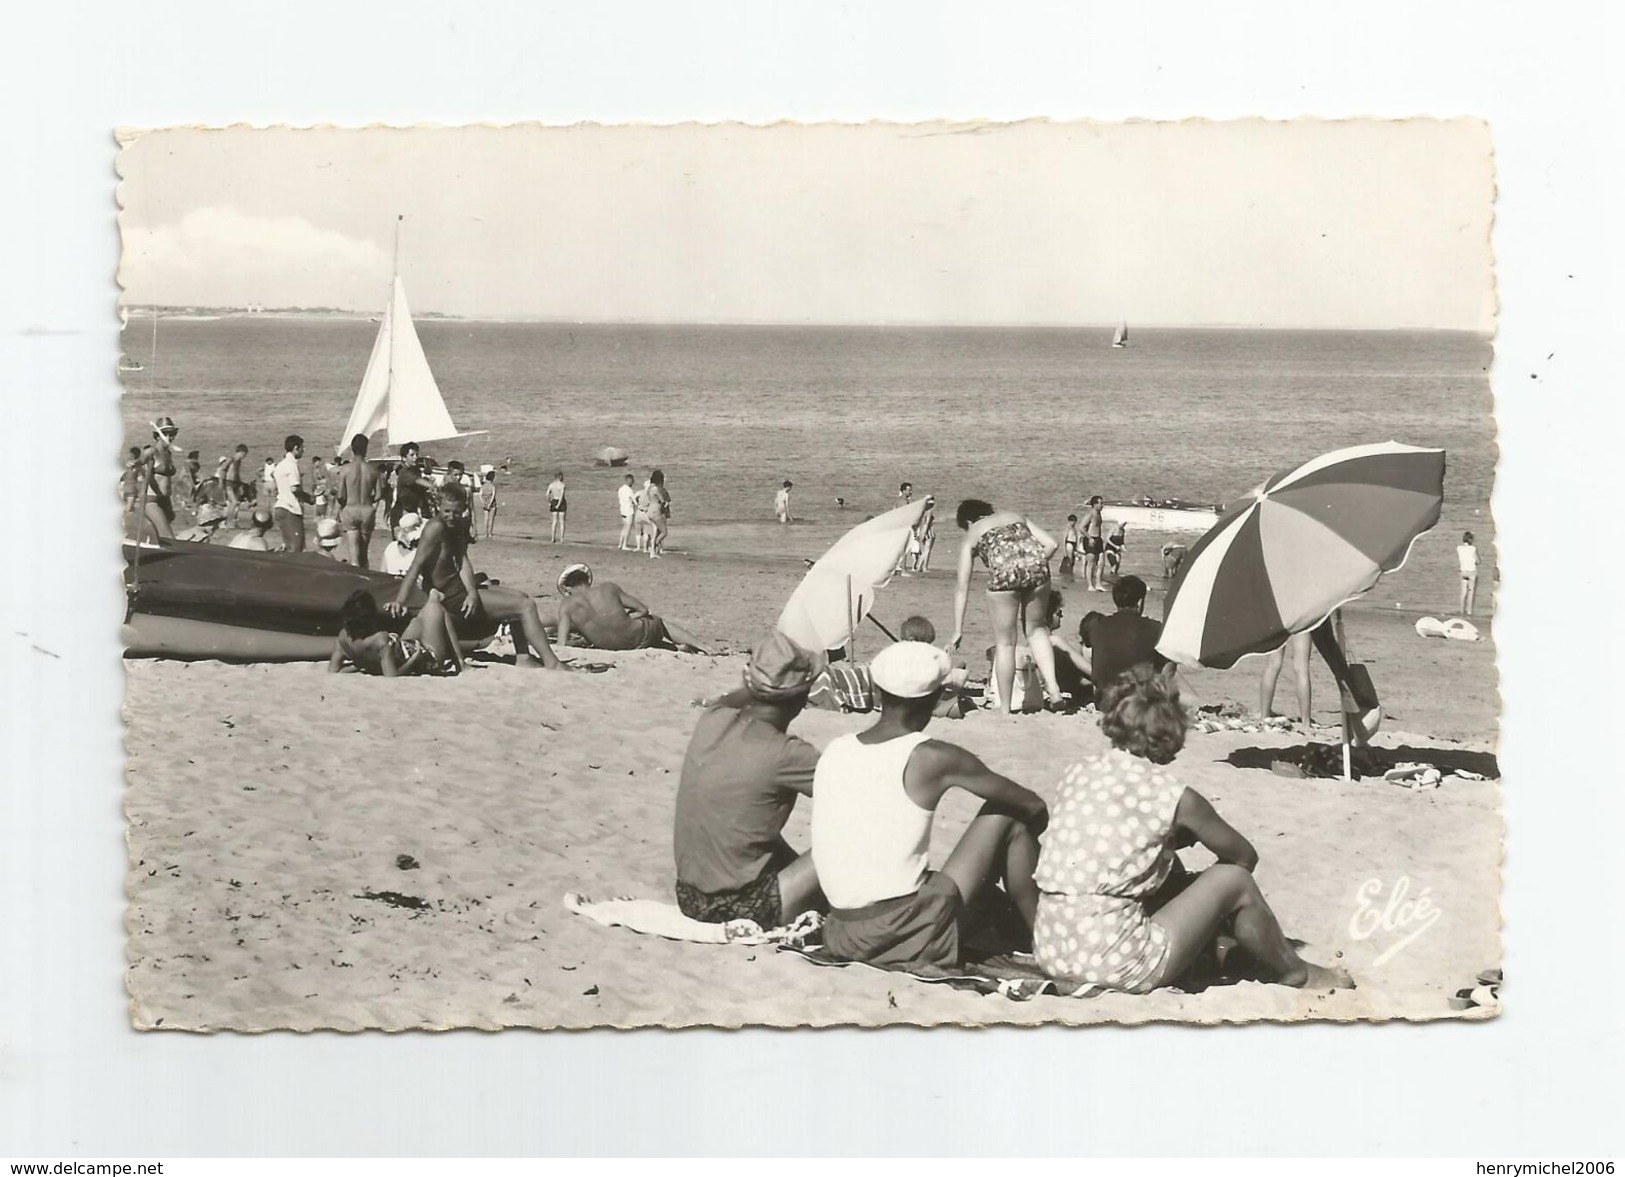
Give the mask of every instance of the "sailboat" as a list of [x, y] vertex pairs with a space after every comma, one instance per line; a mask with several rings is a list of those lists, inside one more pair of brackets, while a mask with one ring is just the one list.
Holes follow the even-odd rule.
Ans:
[[344, 453], [356, 433], [370, 437], [380, 430], [386, 431], [386, 445], [396, 446], [413, 441], [420, 443], [479, 435], [487, 431], [460, 431], [452, 421], [416, 332], [398, 267], [399, 218], [396, 237], [397, 264], [392, 280], [392, 292], [357, 397], [336, 450]]
[[1112, 348], [1122, 348], [1127, 346], [1129, 337], [1128, 329], [1125, 320], [1117, 328], [1114, 332], [1111, 344]]

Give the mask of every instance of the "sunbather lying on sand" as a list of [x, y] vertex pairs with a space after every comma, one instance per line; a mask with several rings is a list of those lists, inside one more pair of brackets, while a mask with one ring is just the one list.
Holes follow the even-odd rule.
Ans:
[[[1033, 932], [1037, 963], [1051, 976], [1138, 994], [1179, 982], [1222, 937], [1233, 937], [1235, 946], [1226, 958], [1226, 971], [1295, 987], [1351, 988], [1348, 973], [1306, 962], [1297, 955], [1252, 878], [1259, 856], [1248, 841], [1219, 817], [1208, 802], [1165, 769], [1183, 746], [1187, 722], [1172, 665], [1159, 671], [1141, 662], [1101, 687], [1101, 728], [1114, 747], [1067, 770], [1056, 794], [1053, 824], [1045, 839], [1033, 879], [1042, 893]], [[1217, 857], [1218, 864], [1193, 877], [1183, 870], [1174, 850], [1199, 842]]]
[[464, 668], [455, 625], [439, 601], [429, 600], [400, 633], [392, 632], [389, 619], [381, 612], [371, 594], [359, 589], [344, 602], [342, 627], [328, 665], [329, 673], [338, 673], [348, 661], [361, 671], [391, 677], [403, 675], [460, 672]]
[[592, 570], [585, 564], [572, 564], [563, 571], [557, 583], [562, 599], [550, 616], [545, 607], [539, 609], [543, 624], [555, 629], [559, 646], [567, 646], [573, 634], [582, 637], [584, 645], [603, 650], [667, 649], [690, 653], [708, 653], [695, 636], [676, 624], [653, 614], [645, 604], [613, 582], [593, 583]]

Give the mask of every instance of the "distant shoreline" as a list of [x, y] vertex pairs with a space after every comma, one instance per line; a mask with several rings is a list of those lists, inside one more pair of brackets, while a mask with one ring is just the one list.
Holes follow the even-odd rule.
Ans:
[[[1116, 323], [1019, 323], [851, 321], [812, 322], [774, 321], [590, 320], [516, 316], [465, 316], [413, 309], [415, 321], [548, 326], [575, 329], [639, 327], [681, 329], [710, 328], [736, 329], [745, 328], [825, 330], [960, 331], [1043, 331], [1110, 334]], [[1453, 327], [1253, 325], [1249, 324], [1148, 324], [1134, 326], [1136, 333], [1189, 332], [1272, 332], [1342, 334], [1400, 333], [1405, 334], [1451, 334], [1493, 339], [1495, 331]], [[239, 308], [176, 307], [158, 309], [157, 319], [173, 321], [258, 320], [292, 320], [380, 321], [382, 312], [295, 308], [249, 311]], [[130, 321], [152, 322], [152, 308], [125, 307], [120, 312]]]

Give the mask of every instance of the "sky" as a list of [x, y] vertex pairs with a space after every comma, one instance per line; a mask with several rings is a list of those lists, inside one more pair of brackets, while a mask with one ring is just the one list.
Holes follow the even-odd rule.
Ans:
[[378, 313], [386, 302], [399, 216], [399, 267], [415, 312], [571, 321], [1191, 325], [1492, 330], [1496, 304], [1489, 241], [1495, 183], [1488, 130], [1475, 120], [1299, 122], [1240, 122], [635, 126], [169, 130], [129, 133], [119, 158], [124, 300], [129, 306], [325, 306]]

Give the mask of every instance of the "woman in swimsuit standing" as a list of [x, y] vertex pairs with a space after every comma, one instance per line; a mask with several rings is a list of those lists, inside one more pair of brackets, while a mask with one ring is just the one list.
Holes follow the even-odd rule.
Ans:
[[[147, 492], [144, 510], [145, 521], [158, 539], [172, 539], [175, 514], [172, 497], [173, 482], [176, 472], [174, 449], [179, 430], [173, 420], [167, 416], [159, 419], [152, 427], [153, 442], [142, 450], [140, 461]], [[138, 520], [138, 540], [141, 525]]]
[[665, 487], [665, 479], [662, 469], [656, 469], [651, 472], [646, 490], [648, 496], [645, 511], [645, 518], [650, 528], [649, 549], [649, 558], [661, 558], [667, 533], [671, 498]]
[[1057, 541], [1025, 516], [1014, 512], [996, 510], [987, 501], [969, 499], [960, 502], [955, 519], [966, 535], [960, 550], [955, 595], [954, 632], [948, 648], [955, 651], [961, 642], [973, 560], [979, 556], [988, 570], [987, 596], [995, 641], [994, 672], [1000, 698], [1014, 712], [1015, 650], [1023, 627], [1044, 687], [1048, 708], [1061, 709], [1066, 703], [1057, 681], [1046, 613], [1050, 578], [1048, 561], [1058, 546]]

